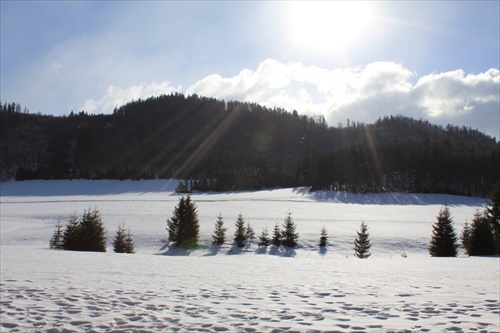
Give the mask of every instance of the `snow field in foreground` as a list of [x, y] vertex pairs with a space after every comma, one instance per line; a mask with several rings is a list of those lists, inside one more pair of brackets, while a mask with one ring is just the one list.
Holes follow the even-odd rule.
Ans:
[[[470, 221], [475, 210], [482, 209], [484, 199], [441, 195], [407, 194], [358, 195], [323, 192], [313, 194], [300, 190], [286, 189], [252, 192], [193, 194], [200, 218], [201, 248], [185, 255], [171, 255], [166, 243], [166, 222], [178, 201], [178, 195], [172, 192], [177, 182], [153, 181], [35, 181], [1, 183], [1, 286], [0, 332], [43, 332], [83, 331], [208, 332], [317, 332], [336, 331], [383, 332], [405, 330], [416, 332], [454, 331], [459, 332], [500, 332], [499, 286], [500, 258], [466, 258], [461, 250], [460, 258], [432, 258], [426, 253], [432, 225], [442, 204], [447, 203], [450, 207], [458, 234], [466, 218]], [[230, 242], [221, 247], [210, 247], [210, 237], [218, 214], [223, 214], [229, 240], [233, 237], [234, 223], [240, 212], [258, 234], [266, 226], [270, 234], [276, 222], [281, 225], [289, 210], [300, 234], [299, 248], [289, 253], [274, 252], [272, 247], [260, 252], [255, 243], [240, 252], [234, 250]], [[108, 232], [108, 253], [85, 253], [48, 250], [48, 241], [59, 219], [64, 224], [73, 212], [79, 216], [90, 207], [99, 208]], [[122, 222], [131, 230], [135, 240], [137, 255], [112, 254], [112, 237]], [[366, 260], [354, 259], [352, 245], [361, 220], [367, 223], [372, 244], [372, 257]], [[330, 246], [321, 254], [317, 245], [322, 225], [328, 229]], [[400, 256], [402, 250], [408, 254], [407, 259]]]

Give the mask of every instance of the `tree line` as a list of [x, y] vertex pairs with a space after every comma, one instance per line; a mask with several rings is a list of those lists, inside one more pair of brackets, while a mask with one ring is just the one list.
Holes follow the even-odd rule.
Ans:
[[[476, 212], [470, 225], [466, 222], [459, 237], [457, 236], [449, 207], [445, 205], [438, 213], [436, 222], [432, 225], [432, 232], [428, 250], [431, 256], [440, 257], [456, 257], [459, 238], [468, 256], [491, 255], [500, 255], [500, 183], [491, 194], [492, 202], [486, 204], [483, 213]], [[50, 248], [78, 251], [106, 252], [106, 233], [99, 210], [85, 210], [81, 220], [74, 214], [69, 220], [64, 230], [62, 225], [58, 223], [50, 241]], [[181, 195], [171, 217], [167, 219], [167, 228], [170, 245], [175, 248], [190, 250], [196, 249], [199, 245], [199, 221], [197, 207], [189, 195]], [[265, 248], [271, 245], [277, 248], [282, 247], [292, 249], [298, 246], [299, 235], [296, 231], [296, 225], [289, 211], [281, 227], [276, 223], [271, 237], [265, 227], [258, 238], [258, 248]], [[240, 212], [235, 223], [233, 245], [238, 248], [243, 248], [256, 239], [256, 233]], [[353, 248], [356, 257], [364, 259], [370, 257], [371, 242], [369, 238], [368, 226], [362, 221]], [[121, 253], [133, 253], [135, 248], [131, 233], [120, 225], [113, 240], [114, 251]], [[229, 241], [222, 213], [215, 222], [211, 245], [220, 246]], [[326, 229], [323, 225], [318, 244], [321, 250], [327, 247], [328, 234]]]
[[500, 184], [498, 184], [493, 191], [491, 195], [492, 202], [486, 204], [483, 212], [475, 212], [471, 225], [466, 221], [459, 237], [454, 229], [453, 220], [449, 207], [445, 206], [438, 212], [437, 220], [433, 226], [432, 231], [432, 235], [429, 247], [429, 252], [431, 256], [442, 257], [453, 257], [457, 256], [458, 240], [460, 240], [465, 250], [466, 254], [471, 256], [500, 255]]
[[90, 115], [83, 111], [60, 117], [30, 113], [15, 103], [0, 103], [0, 137], [1, 179], [128, 179], [178, 178], [187, 180], [190, 191], [218, 191], [307, 186], [314, 190], [334, 190], [354, 192], [377, 192], [392, 191], [446, 193], [479, 196], [487, 196], [494, 184], [500, 181], [500, 145], [496, 140], [474, 129], [449, 125], [445, 127], [433, 125], [427, 121], [398, 116], [382, 117], [373, 124], [365, 124], [349, 120], [346, 124], [335, 127], [328, 126], [322, 116], [310, 117], [278, 108], [267, 108], [254, 103], [218, 100], [195, 95], [187, 96], [176, 93], [131, 102], [116, 108], [112, 114]]

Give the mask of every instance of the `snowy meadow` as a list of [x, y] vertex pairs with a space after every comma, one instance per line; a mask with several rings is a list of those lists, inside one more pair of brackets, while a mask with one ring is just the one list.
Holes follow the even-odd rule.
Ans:
[[[177, 181], [74, 181], [34, 181], [1, 183], [1, 267], [0, 332], [366, 332], [500, 332], [500, 259], [496, 257], [466, 257], [460, 248], [458, 258], [431, 258], [427, 252], [432, 226], [441, 207], [446, 203], [450, 208], [458, 235], [466, 219], [470, 222], [475, 211], [484, 207], [485, 199], [446, 195], [391, 193], [365, 195], [334, 192], [309, 192], [302, 188], [223, 193], [195, 193], [190, 196], [197, 206], [200, 223], [200, 247], [190, 252], [174, 251], [167, 242], [166, 220], [171, 216], [180, 196], [174, 192]], [[96, 253], [49, 250], [49, 240], [58, 222], [66, 223], [73, 214], [80, 216], [88, 208], [99, 210], [107, 230], [108, 253]], [[242, 249], [233, 248], [234, 223], [240, 213], [259, 235], [264, 227], [271, 233], [276, 223], [281, 225], [289, 212], [297, 226], [299, 247], [288, 252], [271, 247], [258, 249], [257, 240]], [[116, 254], [112, 252], [113, 236], [121, 223], [131, 231], [135, 242], [136, 254]], [[361, 222], [367, 224], [372, 246], [370, 258], [364, 260], [353, 257], [353, 243]], [[223, 246], [211, 246], [211, 236], [219, 213], [223, 216], [229, 240]], [[328, 230], [328, 247], [321, 252], [318, 246], [322, 226]]]

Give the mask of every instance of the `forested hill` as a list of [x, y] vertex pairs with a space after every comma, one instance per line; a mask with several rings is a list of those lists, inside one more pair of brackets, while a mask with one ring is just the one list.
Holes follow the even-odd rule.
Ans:
[[496, 182], [500, 181], [500, 146], [495, 139], [470, 128], [450, 126], [444, 128], [425, 121], [398, 116], [385, 117], [370, 125], [349, 121], [342, 127], [328, 127], [323, 117], [313, 118], [280, 109], [270, 109], [256, 104], [237, 102], [226, 102], [194, 95], [171, 94], [132, 102], [118, 108], [110, 115], [90, 115], [83, 112], [61, 117], [23, 113], [19, 104], [10, 103], [1, 104], [1, 179], [69, 179], [73, 178], [108, 179], [172, 178], [191, 179], [194, 188], [200, 190], [223, 190], [308, 186], [312, 189], [330, 189], [357, 192], [399, 191], [414, 192], [434, 192], [486, 196]]

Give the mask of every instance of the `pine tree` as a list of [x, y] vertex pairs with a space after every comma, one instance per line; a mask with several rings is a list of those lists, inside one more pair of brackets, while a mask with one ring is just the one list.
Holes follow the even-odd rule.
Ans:
[[468, 222], [466, 221], [461, 232], [460, 239], [463, 246], [467, 255], [470, 255], [471, 251], [471, 246], [470, 248], [471, 240], [471, 228]]
[[354, 253], [356, 257], [363, 259], [370, 257], [371, 253], [370, 254], [369, 250], [371, 246], [369, 238], [369, 232], [368, 234], [366, 223], [362, 222], [360, 227], [360, 231], [358, 232], [357, 233], [357, 237], [354, 242]]
[[120, 225], [116, 233], [115, 237], [113, 241], [114, 252], [119, 253], [125, 253], [125, 229]]
[[214, 232], [212, 236], [212, 244], [215, 245], [220, 245], [224, 244], [225, 240], [225, 233], [228, 229], [224, 227], [224, 223], [222, 215], [220, 213], [215, 224], [215, 227]]
[[471, 256], [494, 255], [495, 253], [495, 242], [493, 233], [491, 229], [491, 224], [486, 213], [481, 214], [478, 212], [476, 212], [473, 219], [471, 227], [470, 236], [470, 250], [468, 254]]
[[487, 216], [491, 226], [491, 230], [493, 234], [494, 243], [495, 247], [495, 254], [500, 255], [500, 183], [497, 183], [494, 188], [490, 196], [493, 203], [488, 203], [486, 207], [486, 216]]
[[52, 237], [50, 240], [50, 249], [64, 249], [63, 238], [64, 233], [63, 232], [63, 227], [62, 225], [59, 221], [56, 227], [56, 228]]
[[248, 221], [247, 224], [245, 231], [245, 237], [247, 240], [251, 240], [255, 239], [255, 233], [253, 229], [249, 223]]
[[245, 222], [241, 213], [240, 213], [235, 224], [235, 228], [236, 227], [234, 240], [236, 244], [237, 247], [242, 248], [243, 248], [245, 244], [244, 243], [246, 239], [245, 234]]
[[113, 239], [114, 252], [119, 253], [133, 253], [135, 252], [135, 248], [132, 236], [130, 231], [129, 230], [127, 231], [124, 227], [120, 225], [116, 233], [114, 240]]
[[325, 227], [323, 226], [321, 231], [320, 240], [318, 245], [320, 246], [318, 247], [326, 247], [327, 245], [327, 231]]
[[272, 241], [273, 245], [278, 247], [282, 245], [282, 233], [279, 227], [278, 223], [276, 223], [273, 232], [273, 236]]
[[169, 235], [169, 239], [173, 242], [176, 247], [187, 249], [192, 249], [198, 247], [199, 233], [199, 223], [196, 205], [192, 202], [190, 196], [185, 197], [181, 196], [178, 204], [175, 208], [172, 217], [167, 220]]
[[106, 252], [106, 234], [103, 222], [101, 218], [99, 212], [96, 207], [93, 211], [89, 210], [85, 210], [82, 219], [80, 223], [79, 237], [81, 241], [81, 248], [78, 250], [85, 251], [102, 252]]
[[73, 214], [67, 224], [65, 230], [63, 234], [63, 249], [67, 250], [78, 251], [81, 246], [81, 241], [79, 236], [80, 228], [80, 223], [76, 214]]
[[270, 243], [269, 236], [267, 229], [268, 228], [264, 228], [262, 231], [261, 235], [259, 237], [259, 242], [258, 246], [261, 247], [265, 247], [269, 246]]
[[291, 216], [291, 215], [290, 211], [285, 219], [283, 226], [284, 229], [282, 235], [282, 245], [286, 246], [287, 247], [296, 247], [297, 245], [297, 241], [299, 237], [299, 235], [296, 231], [296, 226]]
[[433, 226], [432, 235], [429, 247], [429, 252], [431, 256], [438, 257], [453, 257], [457, 256], [457, 238], [456, 234], [454, 230], [453, 223], [451, 215], [449, 208], [445, 205], [438, 214], [436, 223]]
[[125, 239], [125, 252], [128, 253], [135, 253], [135, 246], [130, 230], [128, 230]]
[[173, 212], [173, 216], [168, 219], [167, 222], [167, 228], [169, 236], [169, 240], [175, 244], [177, 243], [178, 239], [179, 230], [179, 226], [183, 217], [185, 213], [186, 207], [184, 195], [179, 198], [179, 202], [178, 204], [175, 208]]

